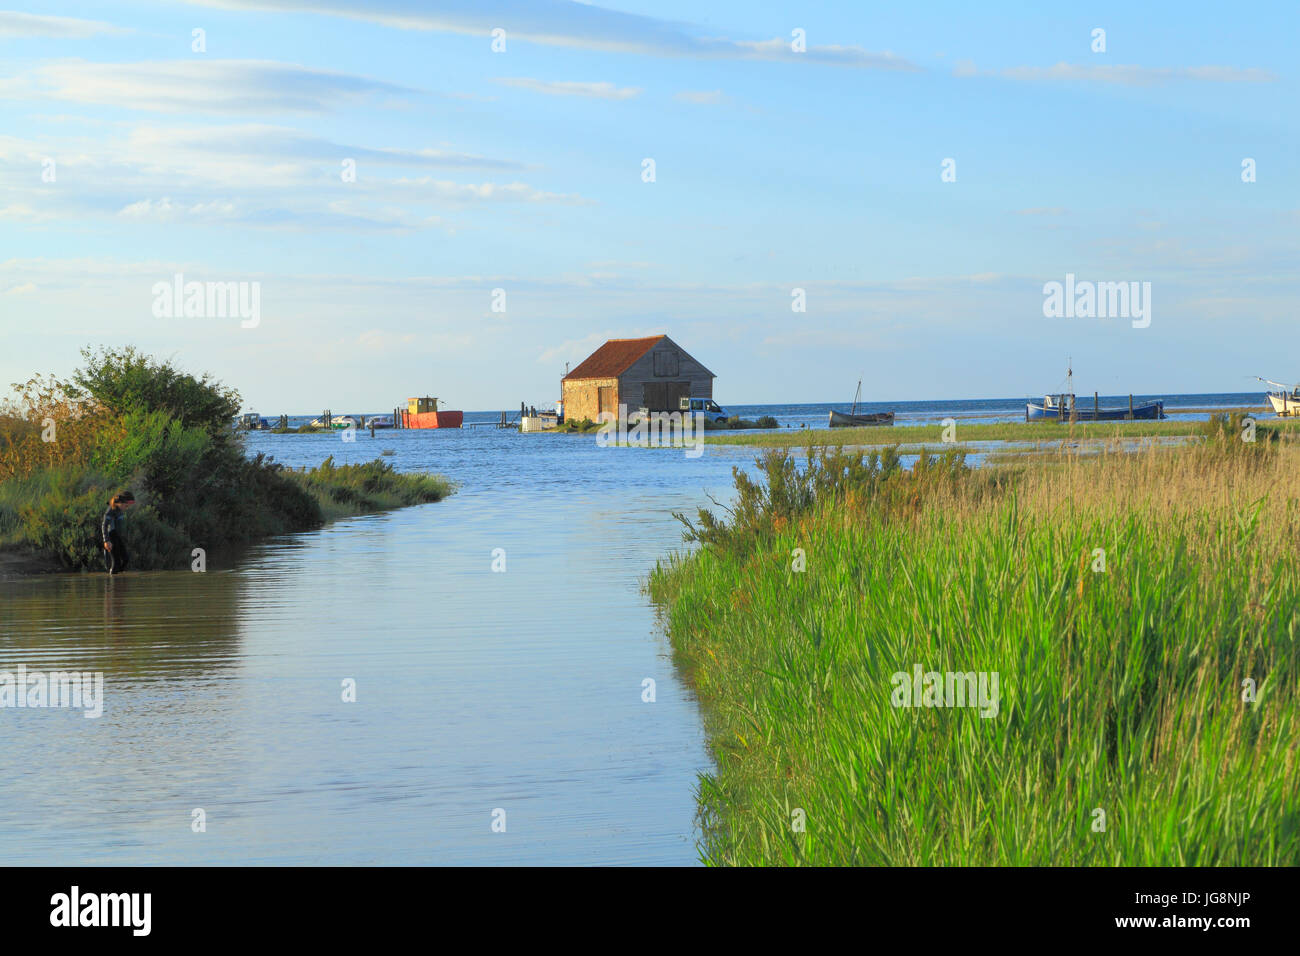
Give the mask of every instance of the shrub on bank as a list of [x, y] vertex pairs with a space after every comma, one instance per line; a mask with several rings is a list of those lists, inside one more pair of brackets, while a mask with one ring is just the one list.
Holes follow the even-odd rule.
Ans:
[[71, 569], [102, 568], [101, 518], [113, 493], [129, 487], [138, 501], [127, 519], [127, 544], [132, 569], [188, 567], [193, 547], [213, 553], [242, 546], [266, 536], [312, 529], [339, 515], [438, 500], [451, 491], [446, 481], [434, 475], [398, 474], [384, 463], [336, 467], [330, 458], [318, 469], [293, 472], [259, 453], [250, 459], [229, 424], [239, 407], [239, 394], [204, 377], [196, 378], [128, 349], [86, 354], [88, 365], [69, 383], [35, 379], [17, 388], [21, 398], [0, 413], [0, 546], [35, 551]]
[[390, 464], [379, 459], [363, 464], [336, 466], [332, 456], [312, 471], [288, 472], [289, 477], [300, 485], [313, 499], [324, 515], [328, 518], [438, 501], [452, 492], [451, 484], [441, 476], [421, 473], [397, 473]]

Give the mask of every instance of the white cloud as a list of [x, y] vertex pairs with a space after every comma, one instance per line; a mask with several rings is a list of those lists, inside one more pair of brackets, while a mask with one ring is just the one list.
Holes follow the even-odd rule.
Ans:
[[[456, 182], [448, 176], [399, 175], [413, 168], [517, 168], [523, 165], [443, 148], [399, 149], [342, 144], [283, 127], [240, 125], [207, 127], [141, 127], [89, 137], [48, 138], [38, 142], [0, 135], [0, 219], [19, 222], [80, 221], [106, 217], [139, 224], [212, 224], [283, 229], [341, 228], [407, 230], [455, 226], [441, 215], [446, 206], [491, 203], [583, 205], [591, 202], [580, 195], [546, 190], [519, 180]], [[58, 182], [38, 182], [44, 156], [57, 160]], [[344, 182], [341, 158], [355, 160], [356, 181]]]
[[16, 11], [0, 11], [0, 38], [10, 37], [19, 38], [50, 38], [73, 39], [86, 38], [102, 34], [126, 34], [130, 31], [105, 22], [65, 17], [39, 15]]
[[131, 204], [118, 211], [118, 216], [125, 219], [137, 221], [172, 222], [183, 220], [229, 220], [236, 215], [236, 206], [227, 200], [221, 200], [189, 204], [175, 203], [167, 196], [158, 200], [146, 199]]
[[1133, 65], [1083, 65], [1060, 62], [1050, 67], [1037, 67], [1025, 66], [981, 71], [968, 59], [955, 64], [953, 75], [957, 77], [991, 76], [1021, 81], [1065, 81], [1090, 82], [1129, 86], [1148, 86], [1179, 80], [1197, 80], [1211, 82], [1272, 82], [1278, 78], [1270, 72], [1262, 69], [1221, 66], [1181, 67], [1148, 67]]
[[140, 155], [184, 154], [191, 160], [219, 159], [222, 166], [227, 167], [231, 158], [247, 160], [264, 169], [268, 155], [280, 163], [303, 160], [340, 162], [344, 159], [353, 159], [359, 164], [423, 167], [521, 169], [523, 164], [474, 154], [434, 148], [402, 149], [339, 143], [291, 128], [260, 124], [241, 124], [203, 127], [139, 126], [130, 131], [130, 146]]
[[315, 113], [346, 106], [414, 95], [413, 89], [364, 77], [271, 61], [239, 60], [211, 60], [199, 58], [191, 60], [102, 63], [73, 60], [48, 64], [0, 81], [0, 97], [26, 100], [47, 99], [159, 112], [258, 113]]
[[460, 202], [479, 201], [532, 202], [557, 202], [571, 204], [590, 204], [589, 200], [575, 194], [563, 194], [541, 191], [523, 182], [466, 184], [424, 178], [416, 179], [400, 178], [392, 181], [396, 185], [413, 188], [417, 196], [422, 193], [435, 198]]
[[618, 87], [608, 82], [548, 81], [524, 77], [495, 77], [493, 81], [503, 85], [549, 95], [577, 96], [591, 98], [618, 100], [626, 100], [636, 97], [643, 91], [639, 88], [627, 87]]
[[507, 43], [519, 40], [546, 45], [657, 56], [720, 59], [780, 60], [793, 63], [811, 63], [868, 69], [919, 71], [916, 65], [889, 52], [876, 53], [853, 45], [807, 45], [806, 52], [793, 52], [790, 37], [751, 41], [706, 36], [701, 27], [608, 8], [591, 3], [537, 2], [533, 0], [439, 0], [435, 3], [416, 0], [189, 0], [197, 5], [248, 10], [307, 12], [359, 19], [401, 29], [436, 31], [481, 37], [486, 45], [493, 29], [500, 27], [507, 30]]

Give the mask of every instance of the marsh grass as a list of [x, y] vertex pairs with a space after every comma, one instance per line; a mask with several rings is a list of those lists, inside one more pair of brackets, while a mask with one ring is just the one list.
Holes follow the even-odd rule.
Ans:
[[439, 475], [423, 473], [398, 473], [390, 464], [379, 459], [367, 463], [338, 466], [331, 456], [315, 469], [288, 472], [289, 477], [299, 484], [315, 498], [325, 519], [331, 520], [348, 515], [374, 512], [441, 500], [454, 491], [451, 482]]
[[[1300, 862], [1300, 649], [1300, 516], [1294, 491], [1300, 450], [1285, 442], [1245, 443], [1210, 439], [1203, 444], [1125, 454], [1075, 455], [933, 479], [863, 473], [863, 480], [779, 514], [736, 512], [691, 555], [678, 555], [657, 566], [648, 585], [664, 616], [676, 657], [704, 705], [716, 770], [700, 779], [701, 855], [712, 864], [1055, 865], [1295, 865]], [[919, 664], [926, 670], [1000, 674], [1000, 713], [990, 719], [966, 709], [892, 707], [891, 676]], [[1244, 679], [1256, 681], [1255, 702], [1242, 702]], [[795, 548], [806, 554], [806, 572], [791, 570]], [[1106, 830], [1094, 832], [1095, 810], [1105, 811]], [[793, 826], [796, 808], [807, 816], [803, 833]]]
[[[1071, 424], [1067, 422], [957, 423], [954, 432], [956, 440], [961, 443], [980, 441], [1051, 441], [1097, 439], [1126, 441], [1154, 437], [1204, 436], [1206, 422], [1165, 420], [1161, 421], [1110, 421]], [[943, 425], [931, 425], [822, 429], [792, 429], [754, 434], [710, 433], [706, 440], [712, 443], [781, 448], [801, 448], [809, 446], [885, 446], [895, 444], [941, 445], [943, 437]], [[1257, 417], [1258, 431], [1276, 433], [1292, 440], [1300, 439], [1300, 421]], [[1233, 413], [1239, 422], [1243, 414]]]

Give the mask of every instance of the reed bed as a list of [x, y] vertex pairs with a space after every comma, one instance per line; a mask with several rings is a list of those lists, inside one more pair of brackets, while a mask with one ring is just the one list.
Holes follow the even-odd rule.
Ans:
[[[1044, 422], [970, 423], [957, 420], [951, 434], [956, 443], [983, 441], [1048, 441], [1100, 439], [1126, 441], [1156, 437], [1183, 437], [1200, 435], [1205, 425], [1203, 421], [1170, 420], [1159, 421], [1110, 421], [1077, 423], [1048, 421]], [[934, 424], [864, 427], [856, 428], [790, 429], [754, 434], [732, 433], [709, 433], [705, 440], [711, 443], [784, 448], [802, 448], [808, 446], [883, 446], [897, 444], [922, 444], [940, 446], [944, 438], [944, 426]], [[1282, 419], [1259, 415], [1260, 426], [1294, 437], [1300, 436], [1300, 419]]]
[[[1197, 446], [1084, 456], [1068, 453], [1028, 465], [968, 471], [958, 459], [907, 472], [885, 459], [846, 479], [846, 456], [811, 453], [809, 496], [789, 495], [790, 456], [778, 450], [759, 460], [766, 483], [739, 475], [735, 513], [686, 522], [699, 550], [663, 561], [650, 576], [679, 664], [700, 695], [717, 769], [699, 780], [702, 859], [719, 865], [1294, 865], [1300, 863], [1300, 647], [1300, 515], [1293, 490], [1300, 450], [1286, 442], [1234, 443], [1227, 428]], [[918, 663], [924, 671], [997, 674], [1000, 699], [995, 717], [969, 707], [895, 707], [895, 673], [910, 674]], [[807, 570], [794, 570], [801, 548]]]

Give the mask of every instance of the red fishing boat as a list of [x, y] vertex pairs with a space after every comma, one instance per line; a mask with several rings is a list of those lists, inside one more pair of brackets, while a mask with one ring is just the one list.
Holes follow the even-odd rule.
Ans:
[[428, 397], [409, 398], [407, 409], [401, 413], [402, 421], [402, 428], [416, 429], [461, 428], [463, 421], [463, 412], [459, 410], [438, 410], [438, 398]]

